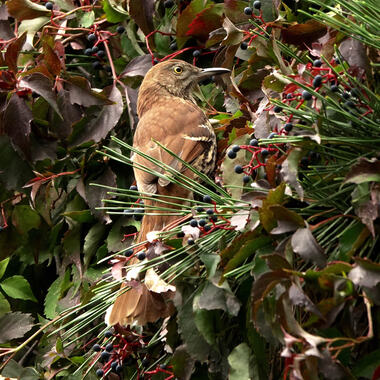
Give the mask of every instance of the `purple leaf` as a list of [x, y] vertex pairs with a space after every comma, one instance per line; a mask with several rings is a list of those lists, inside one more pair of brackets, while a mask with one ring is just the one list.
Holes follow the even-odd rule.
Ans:
[[131, 0], [128, 2], [129, 8], [129, 13], [131, 17], [136, 23], [143, 32], [146, 35], [153, 31], [154, 28], [153, 23], [154, 4], [154, 0]]
[[106, 137], [109, 132], [113, 129], [119, 120], [121, 115], [123, 111], [123, 105], [121, 93], [115, 85], [108, 87], [104, 89], [104, 93], [108, 94], [108, 99], [114, 103], [110, 105], [104, 105], [95, 119], [92, 120], [84, 126], [84, 128], [77, 138], [75, 138], [72, 144], [79, 145], [83, 143], [91, 140], [95, 142], [98, 142]]
[[44, 75], [40, 73], [35, 73], [25, 77], [20, 81], [20, 86], [28, 88], [42, 96], [53, 108], [56, 113], [58, 114], [61, 119], [64, 119], [58, 108], [55, 91], [54, 93], [53, 88], [54, 87], [53, 83], [49, 78]]
[[298, 254], [306, 261], [310, 261], [314, 263], [319, 267], [324, 267], [326, 264], [326, 257], [324, 256], [322, 248], [319, 245], [312, 234], [309, 228], [299, 228], [293, 235], [291, 239], [291, 243], [293, 251]]
[[325, 319], [324, 318], [320, 311], [310, 299], [303, 291], [300, 287], [300, 286], [295, 284], [293, 282], [289, 290], [289, 297], [290, 301], [293, 306], [299, 306], [323, 319]]
[[33, 320], [31, 314], [26, 314], [19, 312], [12, 313], [7, 313], [0, 317], [0, 344], [7, 343], [14, 339], [22, 338], [27, 332], [31, 330], [34, 325]]
[[31, 110], [28, 107], [23, 99], [19, 97], [16, 93], [13, 93], [7, 105], [4, 115], [5, 130], [7, 134], [11, 139], [13, 143], [19, 147], [24, 153], [25, 155], [29, 156], [29, 140], [31, 129], [30, 122], [32, 121], [33, 117]]
[[359, 184], [365, 182], [372, 182], [370, 181], [380, 182], [380, 160], [375, 158], [369, 159], [362, 157], [358, 159], [358, 163], [354, 165], [346, 176], [345, 182]]
[[303, 200], [304, 193], [302, 187], [297, 178], [299, 162], [301, 158], [302, 154], [301, 150], [296, 148], [296, 149], [291, 150], [286, 160], [282, 163], [281, 174], [283, 177], [284, 181], [295, 189], [301, 201]]

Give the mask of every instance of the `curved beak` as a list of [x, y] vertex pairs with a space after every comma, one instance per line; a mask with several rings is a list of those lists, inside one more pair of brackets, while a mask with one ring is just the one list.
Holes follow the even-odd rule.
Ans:
[[228, 73], [232, 72], [228, 69], [219, 67], [213, 67], [211, 68], [206, 68], [201, 70], [198, 75], [198, 79], [201, 80], [208, 77], [215, 75], [219, 75]]

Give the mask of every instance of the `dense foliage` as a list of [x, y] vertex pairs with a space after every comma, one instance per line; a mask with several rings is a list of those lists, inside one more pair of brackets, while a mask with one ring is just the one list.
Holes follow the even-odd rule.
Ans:
[[[380, 287], [379, 241], [380, 169], [379, 46], [378, 4], [373, 0], [306, 1], [178, 0], [102, 0], [58, 0], [54, 1], [8, 0], [0, 8], [1, 67], [0, 78], [0, 345], [4, 360], [1, 375], [22, 379], [82, 378], [169, 379], [369, 379], [380, 379], [379, 317]], [[218, 162], [215, 178], [203, 178], [203, 184], [182, 177], [173, 169], [165, 168], [171, 179], [193, 189], [196, 198], [177, 212], [180, 222], [149, 247], [157, 257], [144, 264], [144, 270], [170, 262], [162, 277], [176, 286], [175, 312], [171, 317], [145, 327], [106, 329], [103, 315], [115, 299], [121, 278], [121, 269], [138, 250], [133, 242], [142, 214], [153, 210], [143, 209], [130, 166], [131, 140], [137, 122], [136, 105], [138, 86], [151, 65], [174, 56], [202, 67], [220, 66], [232, 69], [232, 78], [201, 84], [194, 96], [210, 118], [218, 137]]]

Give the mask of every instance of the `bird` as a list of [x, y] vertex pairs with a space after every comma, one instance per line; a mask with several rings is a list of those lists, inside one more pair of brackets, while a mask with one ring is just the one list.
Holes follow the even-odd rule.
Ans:
[[[228, 69], [219, 67], [201, 68], [181, 60], [173, 59], [158, 63], [149, 70], [142, 81], [138, 94], [137, 111], [139, 119], [133, 140], [133, 146], [136, 150], [169, 166], [189, 178], [196, 179], [194, 172], [189, 169], [179, 160], [161, 148], [156, 142], [158, 142], [194, 168], [206, 175], [210, 175], [215, 169], [217, 146], [215, 133], [206, 115], [193, 98], [193, 92], [199, 82], [211, 76], [230, 73]], [[157, 195], [154, 199], [144, 199], [144, 207], [150, 214], [143, 217], [137, 243], [146, 241], [148, 232], [160, 231], [179, 217], [159, 210], [153, 211], [158, 207], [177, 209], [181, 207], [180, 203], [176, 206], [160, 202], [166, 196], [174, 196], [184, 199], [190, 199], [193, 195], [191, 191], [171, 181], [169, 172], [135, 152], [132, 157], [135, 179], [139, 192]], [[109, 325], [119, 324], [124, 326], [134, 324], [143, 325], [168, 316], [172, 313], [172, 304], [167, 302], [174, 287], [167, 286], [167, 292], [162, 292], [163, 282], [153, 270], [147, 270], [144, 283], [135, 281], [130, 289], [119, 294], [106, 318]], [[161, 291], [158, 292], [152, 283], [159, 284]], [[137, 263], [138, 259], [132, 258], [128, 264]], [[149, 168], [149, 172], [141, 170], [141, 166]], [[129, 283], [123, 282], [122, 289], [126, 288]], [[161, 177], [154, 173], [162, 173], [166, 178]]]

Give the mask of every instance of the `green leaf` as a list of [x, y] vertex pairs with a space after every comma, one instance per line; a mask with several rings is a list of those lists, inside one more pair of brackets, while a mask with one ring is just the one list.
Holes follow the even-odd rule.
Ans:
[[107, 0], [103, 0], [103, 9], [105, 13], [108, 22], [114, 23], [118, 23], [126, 19], [127, 15], [123, 9], [116, 6], [114, 1]]
[[236, 253], [228, 262], [224, 269], [223, 275], [236, 268], [241, 264], [249, 257], [255, 254], [256, 250], [265, 246], [271, 243], [272, 239], [267, 236], [261, 236], [254, 239], [250, 240], [243, 244], [243, 245]]
[[2, 278], [5, 272], [10, 259], [9, 257], [5, 259], [1, 261], [0, 262], [0, 279]]
[[251, 380], [250, 373], [250, 354], [251, 354], [249, 346], [245, 343], [241, 343], [241, 344], [235, 347], [228, 357], [228, 361], [230, 368], [229, 380]]
[[0, 293], [0, 316], [1, 316], [11, 311], [11, 308], [9, 303], [6, 299], [2, 293]]
[[49, 319], [53, 319], [57, 314], [57, 310], [58, 302], [61, 298], [64, 292], [72, 285], [70, 281], [70, 271], [66, 270], [65, 274], [63, 276], [59, 276], [50, 286], [46, 295], [44, 303], [45, 308], [44, 309], [45, 316]]
[[357, 376], [358, 377], [364, 377], [368, 379], [371, 379], [377, 367], [380, 366], [380, 349], [378, 349], [364, 356], [359, 358], [357, 362], [352, 371], [353, 375]]
[[34, 228], [38, 228], [41, 223], [41, 219], [38, 213], [31, 208], [30, 206], [26, 205], [17, 205], [14, 209], [12, 215], [12, 223], [20, 234], [23, 234]]
[[8, 296], [12, 298], [26, 300], [30, 300], [36, 302], [38, 302], [34, 295], [28, 282], [23, 276], [19, 275], [15, 275], [6, 279], [0, 283], [2, 289]]
[[198, 330], [210, 345], [216, 345], [216, 340], [215, 321], [214, 319], [215, 311], [210, 311], [199, 309], [194, 311], [194, 320]]
[[93, 25], [95, 19], [95, 15], [94, 11], [90, 11], [88, 12], [84, 12], [79, 18], [79, 25], [82, 27], [87, 28]]
[[40, 376], [34, 368], [28, 367], [25, 368], [14, 360], [15, 359], [11, 359], [7, 364], [0, 375], [5, 376], [11, 378], [26, 380], [39, 380]]
[[106, 231], [106, 227], [101, 223], [97, 223], [91, 227], [85, 238], [83, 249], [84, 255], [85, 255], [84, 260], [84, 264], [87, 265], [90, 263], [91, 259], [96, 252], [101, 243], [104, 239], [104, 235]]
[[0, 317], [0, 343], [2, 344], [11, 341], [11, 340], [23, 337], [34, 325], [33, 318], [30, 314], [26, 314], [19, 312], [15, 312], [13, 313], [7, 313]]

